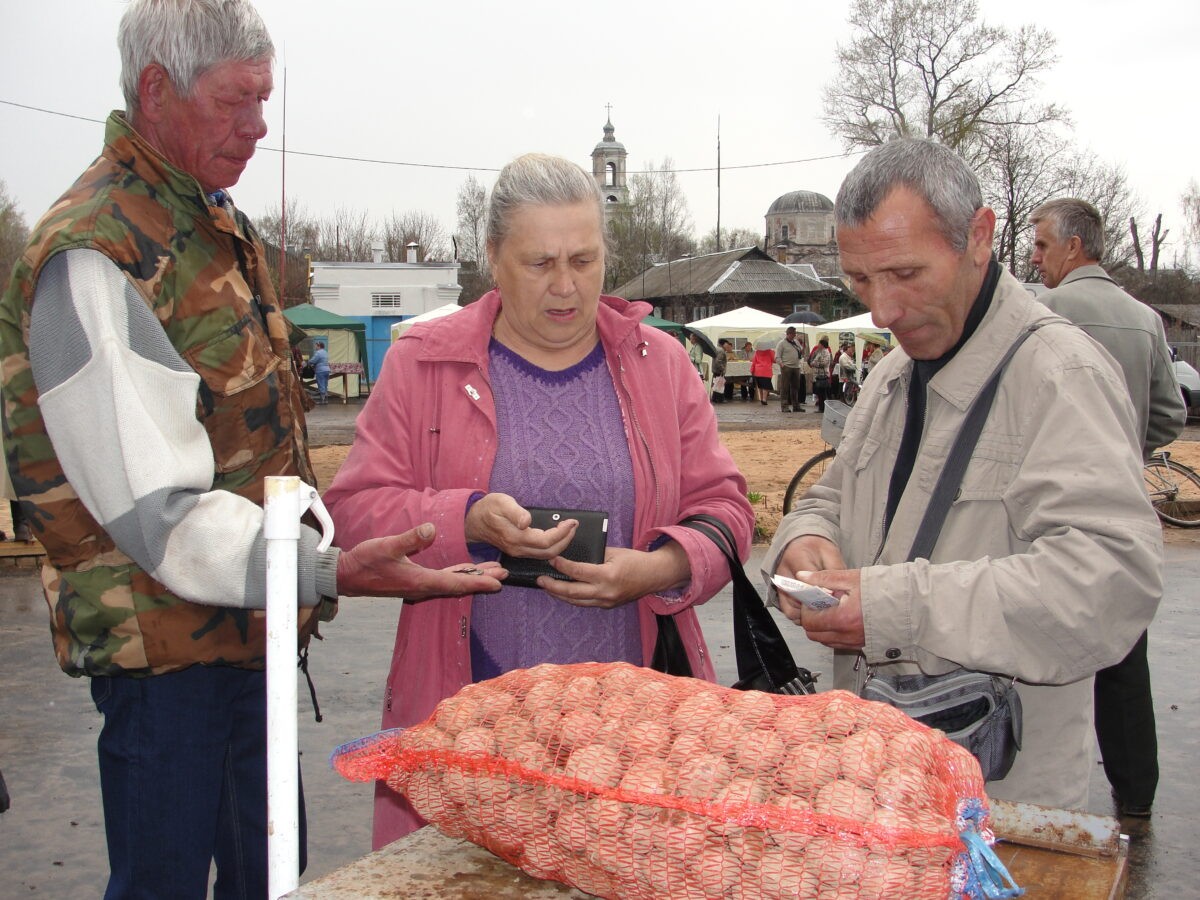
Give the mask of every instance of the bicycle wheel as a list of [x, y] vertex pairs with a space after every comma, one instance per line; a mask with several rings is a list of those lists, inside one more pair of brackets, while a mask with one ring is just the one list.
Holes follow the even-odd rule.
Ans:
[[1153, 458], [1146, 463], [1143, 470], [1145, 484], [1155, 510], [1162, 520], [1176, 526], [1190, 528], [1200, 527], [1200, 474], [1183, 464], [1162, 456]]
[[790, 512], [795, 501], [805, 493], [824, 473], [830, 460], [835, 456], [837, 450], [830, 448], [812, 457], [803, 464], [793, 477], [785, 493], [783, 504], [783, 511], [785, 515]]

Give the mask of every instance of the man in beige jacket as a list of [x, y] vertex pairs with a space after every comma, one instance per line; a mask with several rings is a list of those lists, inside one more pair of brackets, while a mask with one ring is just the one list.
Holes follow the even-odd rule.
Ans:
[[[1179, 437], [1187, 417], [1161, 318], [1152, 309], [1123, 291], [1098, 263], [1104, 253], [1104, 220], [1094, 206], [1078, 198], [1059, 198], [1040, 205], [1029, 218], [1035, 229], [1033, 261], [1049, 290], [1040, 301], [1087, 332], [1113, 356], [1123, 374], [1135, 412], [1144, 457]], [[1121, 816], [1148, 817], [1151, 813], [1159, 776], [1155, 721], [1148, 657], [1148, 636], [1144, 631], [1128, 655], [1120, 663], [1097, 672], [1095, 683], [1095, 727], [1103, 764]]]
[[[780, 607], [815, 640], [835, 650], [835, 687], [859, 690], [870, 664], [882, 674], [942, 674], [960, 667], [1016, 678], [1024, 710], [1024, 739], [1011, 772], [988, 786], [989, 796], [1075, 809], [1086, 806], [1092, 758], [1092, 676], [1123, 658], [1154, 615], [1162, 585], [1161, 530], [1141, 482], [1141, 440], [1121, 374], [1093, 340], [1034, 301], [991, 255], [995, 216], [983, 203], [977, 178], [956, 154], [933, 141], [896, 140], [875, 149], [860, 161], [839, 190], [835, 213], [842, 266], [877, 326], [892, 332], [900, 348], [877, 363], [848, 419], [833, 465], [781, 524], [763, 568], [828, 588], [841, 598], [838, 607], [813, 613], [779, 594]], [[1018, 336], [1032, 323], [1049, 320], [1012, 357], [930, 559], [907, 560], [909, 550], [967, 409]]]

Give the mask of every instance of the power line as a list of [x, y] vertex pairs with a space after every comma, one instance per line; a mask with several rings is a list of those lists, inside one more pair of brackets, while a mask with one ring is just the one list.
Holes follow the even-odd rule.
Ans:
[[[462, 171], [499, 172], [499, 167], [468, 166], [389, 160], [296, 150], [287, 150], [289, 155], [331, 160], [404, 167]], [[774, 167], [801, 164], [848, 157], [865, 153], [866, 149], [791, 160], [720, 166], [719, 170], [724, 171]], [[104, 120], [52, 110], [7, 100], [0, 99], [0, 104], [67, 118], [104, 125]], [[643, 170], [629, 171], [629, 175], [664, 173], [684, 174], [713, 172], [718, 171], [718, 166], [705, 167]], [[279, 149], [259, 144], [258, 149], [270, 152], [283, 152]]]

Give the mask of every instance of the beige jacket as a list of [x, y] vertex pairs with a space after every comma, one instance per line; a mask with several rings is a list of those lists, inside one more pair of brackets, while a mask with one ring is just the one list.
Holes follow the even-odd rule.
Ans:
[[1143, 454], [1147, 457], [1157, 449], [1179, 438], [1186, 421], [1186, 412], [1160, 315], [1127, 293], [1097, 264], [1071, 270], [1057, 287], [1040, 297], [1046, 306], [1079, 326], [1100, 343], [1116, 360], [1125, 378], [1134, 407], [1139, 435], [1144, 435]]
[[[960, 489], [930, 560], [905, 561], [931, 492], [968, 407], [1020, 331], [1032, 321], [1055, 317], [1004, 271], [987, 315], [961, 351], [932, 379], [919, 458], [887, 536], [883, 534], [884, 504], [904, 425], [911, 360], [900, 349], [878, 362], [850, 416], [833, 465], [781, 526], [763, 564], [773, 572], [788, 541], [806, 534], [821, 534], [838, 544], [849, 568], [860, 568], [867, 661], [889, 675], [915, 671], [940, 674], [959, 666], [1017, 677], [1024, 710], [1024, 745], [1009, 776], [988, 786], [990, 796], [1068, 808], [1085, 806], [1092, 760], [1092, 674], [1121, 660], [1153, 616], [1161, 593], [1162, 534], [1141, 482], [1141, 436], [1135, 434], [1134, 415], [1121, 375], [1088, 335], [1063, 321], [1048, 325], [1031, 336], [1010, 362]], [[835, 686], [858, 690], [867, 670], [857, 653], [835, 653]]]

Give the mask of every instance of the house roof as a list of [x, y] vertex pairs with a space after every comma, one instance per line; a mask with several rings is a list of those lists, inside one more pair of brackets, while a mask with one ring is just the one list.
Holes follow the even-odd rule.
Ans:
[[1160, 313], [1167, 316], [1176, 321], [1194, 327], [1200, 327], [1200, 306], [1192, 304], [1147, 304]]
[[838, 288], [777, 262], [755, 246], [680, 259], [654, 266], [615, 289], [613, 293], [627, 299], [647, 299], [672, 296], [735, 294], [828, 293]]

